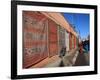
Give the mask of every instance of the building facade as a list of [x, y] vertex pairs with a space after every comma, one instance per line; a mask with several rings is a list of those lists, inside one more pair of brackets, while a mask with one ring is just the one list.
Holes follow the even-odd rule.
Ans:
[[48, 57], [53, 57], [51, 56], [59, 55], [60, 51], [63, 48], [61, 47], [66, 47], [66, 51], [70, 51], [76, 48], [77, 46], [77, 34], [69, 24], [64, 18], [62, 14], [60, 13], [41, 12], [33, 11], [23, 11], [23, 68], [27, 68], [32, 66], [33, 65], [37, 64], [39, 62]]

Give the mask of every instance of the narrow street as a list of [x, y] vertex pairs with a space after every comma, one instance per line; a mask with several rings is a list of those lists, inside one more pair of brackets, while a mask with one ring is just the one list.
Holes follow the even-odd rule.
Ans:
[[81, 54], [78, 54], [76, 61], [74, 65], [75, 66], [84, 66], [89, 65], [89, 61], [87, 61], [87, 59], [85, 58], [87, 58], [89, 54], [85, 53]]

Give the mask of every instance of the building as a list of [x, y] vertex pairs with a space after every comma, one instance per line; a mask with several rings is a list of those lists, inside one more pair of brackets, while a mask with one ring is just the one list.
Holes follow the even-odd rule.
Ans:
[[61, 47], [66, 47], [66, 50], [69, 51], [70, 51], [77, 48], [78, 44], [77, 43], [78, 38], [77, 34], [68, 22], [66, 19], [65, 21], [65, 19], [61, 13], [47, 12], [28, 11], [23, 11], [23, 51], [24, 49], [23, 56], [23, 68], [27, 68], [38, 63], [39, 62], [48, 57], [53, 57], [51, 56], [59, 55], [60, 51], [63, 48]]

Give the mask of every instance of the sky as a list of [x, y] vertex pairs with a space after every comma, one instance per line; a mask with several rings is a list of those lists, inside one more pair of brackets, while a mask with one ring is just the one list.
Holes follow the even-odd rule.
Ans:
[[82, 39], [87, 37], [90, 33], [90, 29], [89, 31], [90, 27], [90, 15], [89, 14], [77, 13], [63, 13], [63, 15], [67, 21], [71, 24], [75, 26], [76, 31], [78, 32]]

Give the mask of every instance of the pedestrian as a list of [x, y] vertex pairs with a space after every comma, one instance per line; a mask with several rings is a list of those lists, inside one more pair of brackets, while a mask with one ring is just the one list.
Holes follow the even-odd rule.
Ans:
[[64, 55], [65, 56], [66, 51], [66, 47], [62, 47], [61, 51], [60, 52], [59, 56], [61, 59]]
[[81, 41], [79, 44], [79, 53], [83, 53], [83, 45]]
[[66, 47], [62, 47], [61, 51], [60, 52], [59, 57], [61, 58], [61, 62], [59, 66], [62, 67], [64, 66], [63, 59], [64, 55], [65, 57], [66, 51]]

